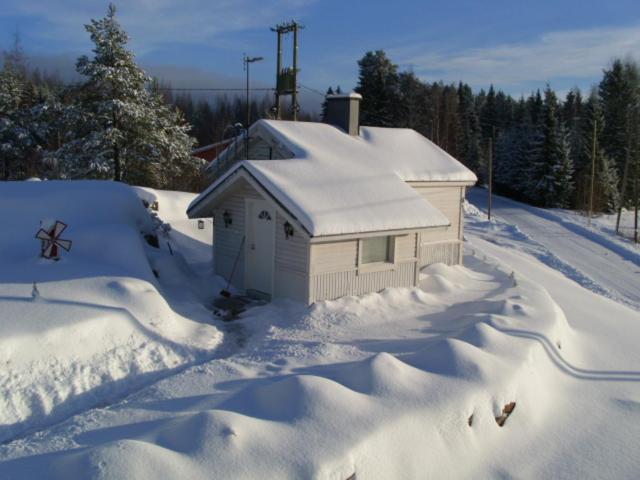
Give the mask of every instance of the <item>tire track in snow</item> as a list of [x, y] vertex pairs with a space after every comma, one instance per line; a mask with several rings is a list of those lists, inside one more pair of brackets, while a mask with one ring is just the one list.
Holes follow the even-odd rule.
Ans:
[[[548, 266], [556, 270], [588, 290], [616, 301], [636, 310], [640, 310], [640, 303], [597, 281], [591, 276], [559, 256], [548, 247], [520, 229], [517, 225], [504, 220], [500, 215], [494, 215], [491, 222], [487, 220], [483, 209], [477, 206], [484, 198], [477, 194], [470, 196], [474, 206], [465, 213], [465, 220], [466, 234], [478, 237], [502, 247], [510, 248], [526, 252], [533, 256]], [[511, 209], [515, 208], [520, 204], [505, 199]], [[575, 244], [577, 249], [579, 245], [579, 238], [583, 238], [576, 234]], [[533, 215], [523, 208], [522, 215]], [[553, 232], [544, 231], [544, 235], [553, 236]], [[546, 222], [552, 223], [551, 218], [543, 218]], [[597, 244], [604, 248], [602, 244]]]

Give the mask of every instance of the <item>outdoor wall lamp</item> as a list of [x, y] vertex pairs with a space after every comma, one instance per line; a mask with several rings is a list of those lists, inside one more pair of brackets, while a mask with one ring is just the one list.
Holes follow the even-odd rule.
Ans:
[[292, 225], [287, 221], [284, 224], [284, 228], [285, 238], [288, 239], [294, 235], [294, 230]]
[[225, 210], [223, 214], [223, 219], [225, 227], [226, 228], [228, 228], [232, 223], [232, 217], [228, 210]]

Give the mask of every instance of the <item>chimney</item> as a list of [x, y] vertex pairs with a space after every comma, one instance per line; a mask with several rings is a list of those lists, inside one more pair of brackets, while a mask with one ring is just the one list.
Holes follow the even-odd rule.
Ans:
[[340, 128], [352, 136], [359, 136], [359, 109], [362, 96], [354, 92], [347, 94], [335, 94], [326, 96], [327, 106], [326, 117], [325, 122]]

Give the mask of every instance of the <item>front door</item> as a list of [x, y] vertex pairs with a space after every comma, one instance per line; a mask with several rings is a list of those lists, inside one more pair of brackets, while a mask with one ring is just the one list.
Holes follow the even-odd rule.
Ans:
[[254, 290], [271, 295], [273, 291], [273, 272], [275, 257], [275, 210], [264, 200], [247, 199], [245, 208], [246, 220], [246, 282], [245, 289]]

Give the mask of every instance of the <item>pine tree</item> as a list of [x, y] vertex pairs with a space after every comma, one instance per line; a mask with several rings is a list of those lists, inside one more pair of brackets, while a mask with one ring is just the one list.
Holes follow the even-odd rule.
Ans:
[[480, 125], [474, 102], [473, 93], [470, 86], [465, 84], [460, 83], [458, 89], [458, 110], [457, 114], [458, 122], [458, 137], [457, 141], [458, 147], [458, 159], [478, 175], [484, 169], [482, 154], [481, 156]]
[[585, 104], [583, 118], [580, 124], [580, 150], [575, 154], [577, 191], [576, 208], [588, 209], [591, 184], [592, 167], [594, 150], [594, 132], [595, 136], [595, 168], [594, 191], [594, 211], [613, 212], [617, 206], [619, 201], [618, 185], [619, 179], [615, 166], [603, 148], [603, 133], [605, 129], [604, 115], [602, 109], [602, 104], [596, 90], [594, 88]]
[[76, 66], [78, 72], [88, 78], [78, 92], [76, 101], [65, 109], [64, 118], [69, 132], [62, 147], [51, 154], [58, 161], [63, 172], [68, 177], [111, 178], [115, 180], [152, 186], [184, 186], [185, 178], [198, 171], [198, 163], [189, 156], [194, 141], [188, 134], [189, 126], [185, 125], [181, 114], [170, 109], [164, 104], [160, 95], [147, 88], [150, 80], [135, 63], [133, 54], [126, 48], [128, 37], [115, 18], [116, 10], [114, 4], [109, 4], [107, 16], [99, 20], [93, 20], [85, 27], [95, 45], [93, 59], [83, 56], [78, 59]]
[[480, 112], [480, 120], [482, 131], [482, 137], [486, 140], [493, 137], [494, 133], [494, 128], [496, 128], [498, 124], [496, 102], [496, 94], [493, 85], [491, 85], [485, 99]]
[[325, 98], [322, 103], [321, 110], [321, 118], [322, 122], [326, 122], [327, 118], [327, 113], [328, 103], [326, 97], [334, 94], [332, 87], [330, 86], [327, 90], [326, 95], [325, 93]]
[[558, 208], [570, 208], [574, 189], [574, 168], [573, 161], [570, 154], [570, 143], [568, 131], [564, 125], [560, 124], [558, 132], [559, 142], [555, 155], [553, 168], [554, 182], [554, 194], [553, 198], [547, 198], [547, 205]]
[[522, 96], [519, 101], [513, 105], [513, 119], [511, 127], [506, 128], [496, 140], [494, 167], [494, 182], [497, 192], [523, 200], [527, 200], [529, 163], [531, 156], [530, 148], [534, 143], [537, 131], [532, 124], [527, 103]]
[[529, 194], [532, 201], [537, 204], [548, 207], [567, 207], [573, 191], [573, 164], [571, 160], [569, 144], [565, 128], [558, 118], [558, 104], [556, 95], [548, 86], [545, 90], [544, 106], [540, 125], [537, 134], [533, 136], [530, 149]]
[[624, 63], [619, 59], [615, 59], [610, 68], [604, 71], [603, 78], [599, 86], [599, 92], [602, 103], [604, 119], [605, 124], [602, 136], [603, 145], [607, 153], [616, 163], [620, 171], [622, 171], [629, 145], [629, 106], [633, 104], [633, 90], [628, 73]]
[[394, 126], [414, 129], [422, 133], [424, 129], [427, 114], [424, 107], [425, 85], [413, 72], [404, 72], [399, 74], [398, 79], [398, 101], [396, 113], [398, 118], [394, 121]]
[[620, 202], [620, 193], [618, 189], [619, 179], [615, 165], [601, 148], [600, 153], [597, 172], [597, 180], [599, 187], [599, 196], [598, 194], [599, 203], [593, 207], [598, 211], [602, 211], [606, 213], [613, 213], [618, 209]]
[[397, 66], [391, 62], [384, 51], [379, 50], [375, 52], [367, 52], [363, 58], [358, 61], [359, 69], [359, 81], [355, 91], [363, 96], [361, 104], [361, 118], [363, 124], [378, 126], [394, 126], [397, 119], [398, 95], [398, 77]]
[[3, 69], [0, 73], [0, 178], [5, 180], [22, 179], [39, 174], [40, 154], [40, 147], [33, 135], [32, 126], [31, 109], [36, 98], [36, 91], [29, 82], [27, 75], [26, 60], [20, 44], [19, 36], [15, 35], [13, 49], [4, 53]]

